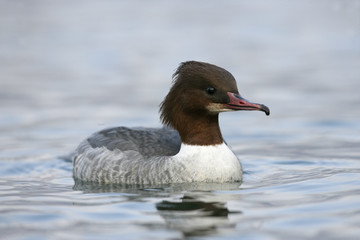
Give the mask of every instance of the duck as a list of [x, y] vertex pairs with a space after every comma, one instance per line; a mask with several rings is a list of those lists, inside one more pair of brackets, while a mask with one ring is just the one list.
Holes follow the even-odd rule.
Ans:
[[244, 110], [251, 111], [263, 111], [267, 115], [271, 114], [269, 108], [265, 105], [251, 102], [242, 97], [239, 93], [236, 81], [232, 74], [225, 69], [209, 63], [196, 61], [187, 61], [181, 63], [173, 75], [173, 80], [170, 90], [160, 105], [160, 117], [163, 127], [159, 128], [141, 128], [117, 127], [107, 128], [93, 134], [82, 141], [76, 149], [73, 156], [73, 176], [76, 181], [95, 183], [155, 185], [162, 184], [207, 182], [211, 183], [242, 182], [242, 165], [238, 158], [225, 142], [221, 133], [219, 122], [219, 113]]

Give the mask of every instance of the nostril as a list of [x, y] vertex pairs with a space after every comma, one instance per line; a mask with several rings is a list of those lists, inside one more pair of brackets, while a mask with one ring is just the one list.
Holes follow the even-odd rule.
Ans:
[[239, 104], [243, 105], [248, 104], [247, 102], [241, 99], [239, 100]]

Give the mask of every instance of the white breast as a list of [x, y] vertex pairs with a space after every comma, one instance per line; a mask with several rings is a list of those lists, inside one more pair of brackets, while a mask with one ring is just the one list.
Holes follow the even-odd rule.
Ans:
[[240, 162], [234, 154], [224, 142], [222, 144], [206, 146], [192, 145], [182, 144], [179, 153], [172, 158], [183, 166], [185, 169], [184, 175], [188, 177], [190, 181], [209, 182], [227, 182], [242, 181], [242, 168]]

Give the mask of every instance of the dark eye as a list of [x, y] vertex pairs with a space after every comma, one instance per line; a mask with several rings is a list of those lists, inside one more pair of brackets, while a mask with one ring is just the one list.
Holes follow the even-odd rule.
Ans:
[[206, 92], [210, 95], [211, 95], [215, 94], [216, 90], [214, 87], [208, 87], [206, 90]]

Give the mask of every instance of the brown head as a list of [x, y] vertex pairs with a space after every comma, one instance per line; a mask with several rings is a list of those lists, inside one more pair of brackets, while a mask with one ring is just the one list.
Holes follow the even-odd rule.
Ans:
[[218, 122], [218, 114], [225, 111], [246, 110], [259, 110], [264, 112], [269, 116], [269, 109], [264, 105], [252, 103], [242, 98], [239, 94], [235, 80], [231, 73], [222, 68], [208, 63], [192, 61], [181, 63], [173, 76], [174, 79], [173, 84], [168, 94], [160, 106], [161, 119], [164, 124], [172, 127], [178, 131], [184, 143], [196, 145], [211, 145], [218, 144], [223, 142]]

